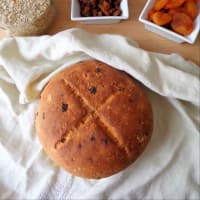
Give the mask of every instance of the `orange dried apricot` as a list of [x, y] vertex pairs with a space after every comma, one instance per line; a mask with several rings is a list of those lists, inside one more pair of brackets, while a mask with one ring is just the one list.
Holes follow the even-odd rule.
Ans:
[[165, 9], [171, 9], [180, 7], [186, 0], [171, 0], [165, 5]]
[[156, 24], [161, 26], [164, 25], [168, 24], [172, 19], [172, 17], [169, 13], [165, 13], [160, 11], [155, 12], [152, 16], [152, 21]]
[[186, 0], [186, 2], [184, 4], [184, 9], [187, 15], [188, 14], [193, 20], [197, 17], [198, 13], [198, 10], [197, 5], [194, 0]]
[[194, 28], [194, 24], [191, 18], [186, 14], [182, 12], [178, 12], [173, 14], [173, 18], [171, 24], [172, 30], [173, 30], [178, 33], [184, 35], [188, 35], [192, 32]]
[[152, 8], [153, 9], [150, 9], [148, 13], [147, 18], [149, 21], [152, 21], [152, 17], [155, 12], [156, 11]]
[[180, 7], [172, 9], [170, 9], [169, 8], [168, 13], [172, 15], [175, 13], [180, 12], [185, 12], [185, 8], [184, 10], [183, 6]]
[[170, 1], [168, 0], [156, 0], [156, 1], [153, 8], [154, 8], [154, 10], [158, 11], [165, 7], [165, 5]]

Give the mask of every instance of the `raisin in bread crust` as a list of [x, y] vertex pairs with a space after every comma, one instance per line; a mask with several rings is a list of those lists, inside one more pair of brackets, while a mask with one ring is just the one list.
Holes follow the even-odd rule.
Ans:
[[76, 176], [80, 176], [86, 178], [100, 178], [110, 176], [126, 168], [139, 157], [149, 142], [152, 134], [153, 126], [153, 115], [151, 106], [147, 97], [138, 82], [124, 73], [111, 67], [104, 63], [94, 60], [89, 60], [78, 63], [60, 72], [52, 78], [43, 90], [36, 114], [36, 130], [40, 140], [46, 152], [57, 164]]

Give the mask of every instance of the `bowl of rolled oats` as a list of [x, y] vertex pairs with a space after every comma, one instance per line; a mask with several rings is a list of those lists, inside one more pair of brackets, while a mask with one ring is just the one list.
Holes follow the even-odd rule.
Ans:
[[71, 20], [74, 21], [78, 21], [82, 23], [89, 24], [109, 24], [118, 23], [122, 20], [128, 19], [129, 17], [128, 2], [128, 0], [72, 0], [71, 3]]
[[6, 36], [32, 36], [46, 34], [48, 28], [52, 23], [54, 19], [56, 14], [56, 10], [54, 2], [54, 0], [0, 0], [0, 30], [4, 32]]

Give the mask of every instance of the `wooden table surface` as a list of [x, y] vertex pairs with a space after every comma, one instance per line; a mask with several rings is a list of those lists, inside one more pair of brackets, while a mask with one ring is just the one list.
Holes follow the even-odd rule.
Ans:
[[[130, 16], [128, 20], [123, 20], [119, 24], [105, 25], [90, 25], [82, 24], [79, 22], [74, 22], [70, 20], [70, 16], [71, 0], [55, 0], [57, 13], [56, 18], [54, 22], [47, 33], [51, 35], [64, 30], [67, 29], [76, 27], [81, 28], [94, 33], [101, 33], [120, 34], [130, 38], [136, 41], [143, 49], [152, 51], [156, 52], [167, 53], [176, 53], [182, 55], [185, 59], [189, 59], [200, 66], [200, 34], [196, 41], [193, 45], [185, 43], [179, 44], [166, 39], [154, 33], [148, 31], [144, 29], [144, 24], [140, 23], [138, 20], [139, 15], [147, 0], [128, 0], [129, 8], [129, 14]], [[0, 31], [0, 38], [4, 38], [6, 36]]]

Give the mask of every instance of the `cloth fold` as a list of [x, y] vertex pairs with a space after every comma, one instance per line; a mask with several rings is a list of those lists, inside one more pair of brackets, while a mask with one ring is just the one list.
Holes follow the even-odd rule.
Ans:
[[[120, 35], [103, 34], [99, 35], [90, 33], [81, 29], [73, 28], [52, 36], [28, 37], [17, 37], [0, 40], [0, 160], [0, 198], [31, 199], [130, 199], [200, 199], [199, 187], [200, 183], [199, 145], [200, 99], [200, 67], [176, 54], [167, 55], [143, 50], [133, 41]], [[44, 152], [37, 138], [34, 126], [34, 115], [41, 91], [50, 78], [59, 71], [72, 64], [86, 59], [98, 59], [120, 70], [124, 71], [142, 83], [152, 105], [154, 116], [154, 127], [153, 136], [150, 143], [145, 151], [138, 160], [125, 170], [113, 176], [99, 180], [90, 180], [72, 176], [55, 165]]]

